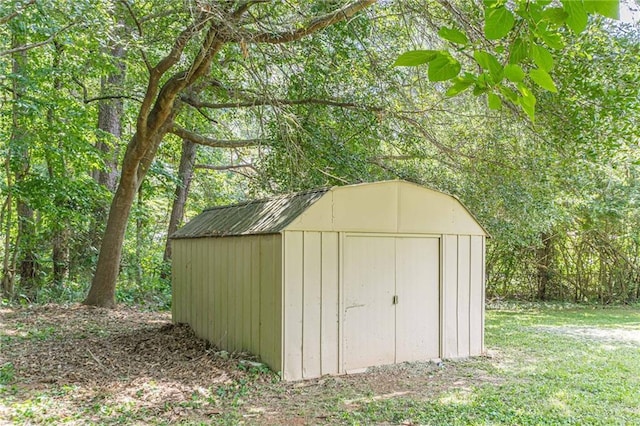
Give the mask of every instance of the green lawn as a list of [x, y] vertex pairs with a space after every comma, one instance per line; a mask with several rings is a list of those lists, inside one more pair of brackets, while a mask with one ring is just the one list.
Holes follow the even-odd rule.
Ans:
[[640, 425], [640, 311], [636, 309], [616, 308], [546, 308], [488, 310], [486, 317], [486, 343], [490, 358], [476, 363], [476, 368], [497, 379], [498, 383], [485, 383], [462, 389], [451, 388], [432, 399], [417, 398], [393, 399], [369, 403], [357, 411], [346, 413], [344, 418], [353, 423], [389, 422], [394, 423], [424, 424], [567, 425]]

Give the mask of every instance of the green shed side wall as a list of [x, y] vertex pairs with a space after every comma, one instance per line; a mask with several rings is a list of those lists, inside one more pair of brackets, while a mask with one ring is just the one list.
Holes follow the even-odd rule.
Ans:
[[247, 351], [256, 355], [275, 371], [282, 371], [282, 237], [278, 234], [235, 237], [178, 239], [172, 241], [172, 266], [173, 270], [172, 289], [172, 313], [174, 323], [187, 323], [192, 327], [196, 335], [227, 351]]

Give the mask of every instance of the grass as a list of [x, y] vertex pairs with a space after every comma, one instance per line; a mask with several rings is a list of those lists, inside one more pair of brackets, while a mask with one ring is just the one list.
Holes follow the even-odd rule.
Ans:
[[476, 385], [469, 389], [450, 388], [435, 398], [388, 399], [369, 403], [357, 410], [344, 413], [343, 418], [347, 423], [362, 424], [381, 422], [418, 424], [483, 425], [585, 425], [623, 425], [640, 424], [640, 342], [634, 344], [620, 339], [615, 334], [606, 339], [606, 333], [597, 334], [598, 339], [580, 338], [570, 332], [578, 327], [599, 330], [640, 330], [640, 311], [632, 309], [608, 309], [586, 308], [559, 309], [543, 308], [488, 311], [486, 326], [486, 345], [497, 357], [481, 362], [478, 369], [504, 380], [498, 385], [490, 384]]
[[[487, 311], [485, 340], [488, 356], [462, 361], [446, 361], [441, 369], [429, 363], [403, 365], [380, 369], [364, 374], [292, 383], [277, 382], [274, 374], [252, 364], [230, 363], [240, 374], [231, 375], [229, 380], [202, 385], [176, 381], [169, 385], [158, 378], [131, 376], [112, 386], [89, 387], [80, 382], [32, 386], [22, 382], [18, 359], [0, 359], [0, 423], [27, 424], [51, 423], [94, 424], [332, 424], [359, 425], [382, 424], [471, 425], [640, 425], [640, 308], [605, 308], [552, 305], [504, 305]], [[77, 330], [54, 329], [45, 317], [21, 326], [18, 322], [10, 329], [0, 327], [0, 336], [6, 344], [46, 345], [77, 334]], [[84, 326], [96, 343], [110, 334], [98, 329], [102, 323], [88, 323]], [[125, 311], [106, 315], [105, 320], [116, 321], [137, 313]], [[183, 399], [170, 397], [172, 389], [181, 389], [185, 395]], [[95, 315], [79, 310], [75, 314], [85, 314], [84, 322]], [[92, 355], [108, 360], [107, 354], [96, 351]], [[146, 335], [140, 342], [147, 342], [151, 335]], [[197, 368], [197, 363], [188, 361], [188, 365]]]

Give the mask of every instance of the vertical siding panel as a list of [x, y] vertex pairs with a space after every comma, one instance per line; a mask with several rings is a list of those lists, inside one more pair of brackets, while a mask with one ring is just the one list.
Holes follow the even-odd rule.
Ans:
[[243, 313], [242, 346], [243, 351], [251, 351], [251, 325], [252, 317], [251, 302], [252, 298], [251, 285], [252, 255], [252, 237], [245, 237], [243, 240], [242, 251], [242, 260], [243, 258], [242, 267], [243, 307], [242, 311]]
[[283, 233], [285, 258], [284, 267], [284, 316], [283, 321], [284, 357], [284, 378], [293, 380], [302, 378], [302, 356], [303, 334], [302, 324], [303, 288], [303, 232], [291, 232]]
[[229, 251], [230, 243], [228, 238], [222, 238], [219, 240], [220, 244], [220, 252], [221, 256], [220, 261], [220, 270], [218, 286], [218, 295], [217, 308], [218, 329], [216, 346], [227, 349], [227, 316], [228, 294], [227, 290], [229, 262]]
[[482, 311], [484, 302], [482, 298], [483, 279], [482, 278], [482, 241], [483, 237], [479, 236], [471, 236], [471, 256], [470, 263], [471, 267], [470, 276], [470, 346], [470, 356], [476, 356], [482, 354], [482, 336], [483, 330]]
[[216, 267], [215, 263], [217, 255], [217, 239], [210, 239], [207, 245], [207, 289], [205, 297], [207, 313], [206, 315], [207, 327], [207, 335], [209, 342], [215, 342], [214, 323], [214, 296], [216, 281], [215, 279]]
[[237, 351], [236, 332], [236, 325], [237, 287], [236, 283], [237, 277], [236, 275], [238, 259], [236, 255], [239, 237], [232, 237], [230, 242], [229, 253], [229, 274], [227, 284], [228, 297], [227, 314], [227, 344], [230, 351]]
[[255, 354], [261, 354], [260, 339], [260, 327], [261, 305], [261, 294], [262, 288], [261, 284], [260, 263], [260, 236], [252, 236], [251, 239], [251, 340], [250, 351]]
[[451, 235], [444, 235], [444, 257], [443, 262], [444, 266], [443, 277], [443, 300], [442, 304], [443, 314], [443, 322], [442, 329], [443, 335], [442, 339], [443, 343], [442, 354], [442, 358], [449, 358], [456, 357], [458, 352], [457, 341], [457, 251], [457, 236]]
[[244, 250], [243, 249], [245, 238], [243, 237], [238, 237], [235, 249], [235, 271], [233, 285], [235, 288], [235, 296], [236, 294], [234, 314], [233, 316], [235, 327], [234, 337], [235, 345], [235, 350], [239, 351], [243, 350], [243, 342], [244, 308], [244, 286], [243, 267], [245, 263], [245, 259], [243, 257]]
[[321, 275], [322, 271], [321, 264], [321, 232], [304, 232], [303, 243], [303, 348], [302, 352], [303, 362], [303, 378], [319, 377], [321, 373], [321, 342], [320, 338], [321, 324]]
[[338, 290], [339, 276], [339, 253], [338, 233], [334, 232], [322, 232], [321, 248], [322, 268], [321, 272], [322, 282], [321, 294], [322, 308], [321, 318], [322, 323], [321, 336], [321, 374], [339, 374], [339, 349], [340, 345], [338, 329], [339, 323], [339, 294]]
[[189, 242], [189, 259], [191, 262], [191, 268], [189, 268], [189, 305], [187, 306], [187, 310], [189, 318], [188, 322], [192, 329], [194, 328], [195, 316], [195, 310], [193, 305], [195, 298], [193, 297], [197, 294], [195, 288], [197, 281], [197, 273], [198, 263], [193, 257], [193, 253], [195, 253], [193, 247], [196, 241], [192, 239]]
[[218, 239], [214, 239], [214, 244], [216, 256], [213, 260], [214, 270], [212, 274], [213, 286], [212, 290], [211, 305], [210, 303], [211, 314], [210, 321], [211, 319], [213, 329], [212, 334], [213, 338], [212, 343], [217, 347], [219, 346], [220, 338], [220, 306], [221, 284], [221, 276], [223, 268], [222, 260], [224, 255], [223, 248], [224, 240], [220, 238]]
[[261, 237], [260, 247], [261, 251], [261, 282], [262, 290], [260, 323], [260, 353], [264, 362], [277, 371], [281, 368], [280, 362], [281, 354], [281, 348], [280, 341], [281, 330], [279, 326], [281, 311], [279, 311], [281, 293], [280, 288], [281, 284], [278, 280], [281, 258], [281, 254], [277, 252], [280, 246], [278, 242], [280, 235], [269, 235]]
[[470, 236], [458, 236], [458, 305], [457, 314], [458, 336], [458, 357], [469, 357], [470, 328], [469, 307], [470, 295]]
[[184, 293], [183, 304], [183, 311], [184, 315], [183, 319], [186, 324], [192, 325], [191, 311], [193, 280], [193, 259], [191, 255], [192, 240], [185, 240], [184, 249], [186, 260], [185, 280], [185, 284], [183, 288]]
[[172, 241], [171, 276], [171, 299], [172, 323], [178, 323], [182, 322], [181, 317], [182, 313], [178, 304], [182, 301], [183, 297], [181, 293], [181, 285], [183, 284], [182, 273], [183, 269], [185, 266], [181, 256], [181, 245], [176, 241]]
[[207, 309], [205, 297], [206, 288], [208, 281], [206, 273], [207, 269], [207, 259], [206, 246], [210, 243], [210, 239], [206, 238], [200, 238], [198, 241], [199, 271], [199, 282], [198, 305], [198, 315], [199, 333], [202, 338], [206, 338], [206, 328], [207, 326], [206, 321]]
[[274, 291], [275, 297], [273, 322], [274, 338], [274, 367], [276, 371], [282, 372], [283, 360], [283, 354], [284, 350], [282, 341], [283, 331], [282, 325], [283, 317], [282, 313], [283, 299], [283, 246], [282, 235], [278, 234], [273, 236], [274, 264], [274, 275], [273, 279], [274, 283]]
[[191, 244], [192, 272], [191, 289], [192, 294], [190, 301], [191, 318], [190, 323], [196, 335], [200, 338], [199, 317], [199, 308], [200, 280], [201, 274], [199, 252], [198, 250], [199, 246], [199, 239], [192, 239]]

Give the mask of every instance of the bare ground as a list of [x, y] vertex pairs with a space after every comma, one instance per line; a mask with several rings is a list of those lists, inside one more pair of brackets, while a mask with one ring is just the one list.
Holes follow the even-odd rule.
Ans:
[[354, 409], [370, 400], [403, 397], [418, 399], [435, 398], [445, 390], [456, 388], [462, 391], [476, 384], [500, 382], [482, 369], [481, 362], [447, 363], [443, 368], [431, 363], [414, 363], [373, 369], [367, 373], [290, 383], [279, 382], [276, 376], [253, 364], [249, 354], [227, 354], [196, 338], [188, 326], [171, 324], [169, 313], [147, 312], [126, 308], [110, 310], [74, 305], [47, 305], [16, 309], [0, 308], [0, 380], [0, 424], [66, 423], [73, 424], [162, 424], [185, 423], [308, 424], [341, 423], [340, 413]]

